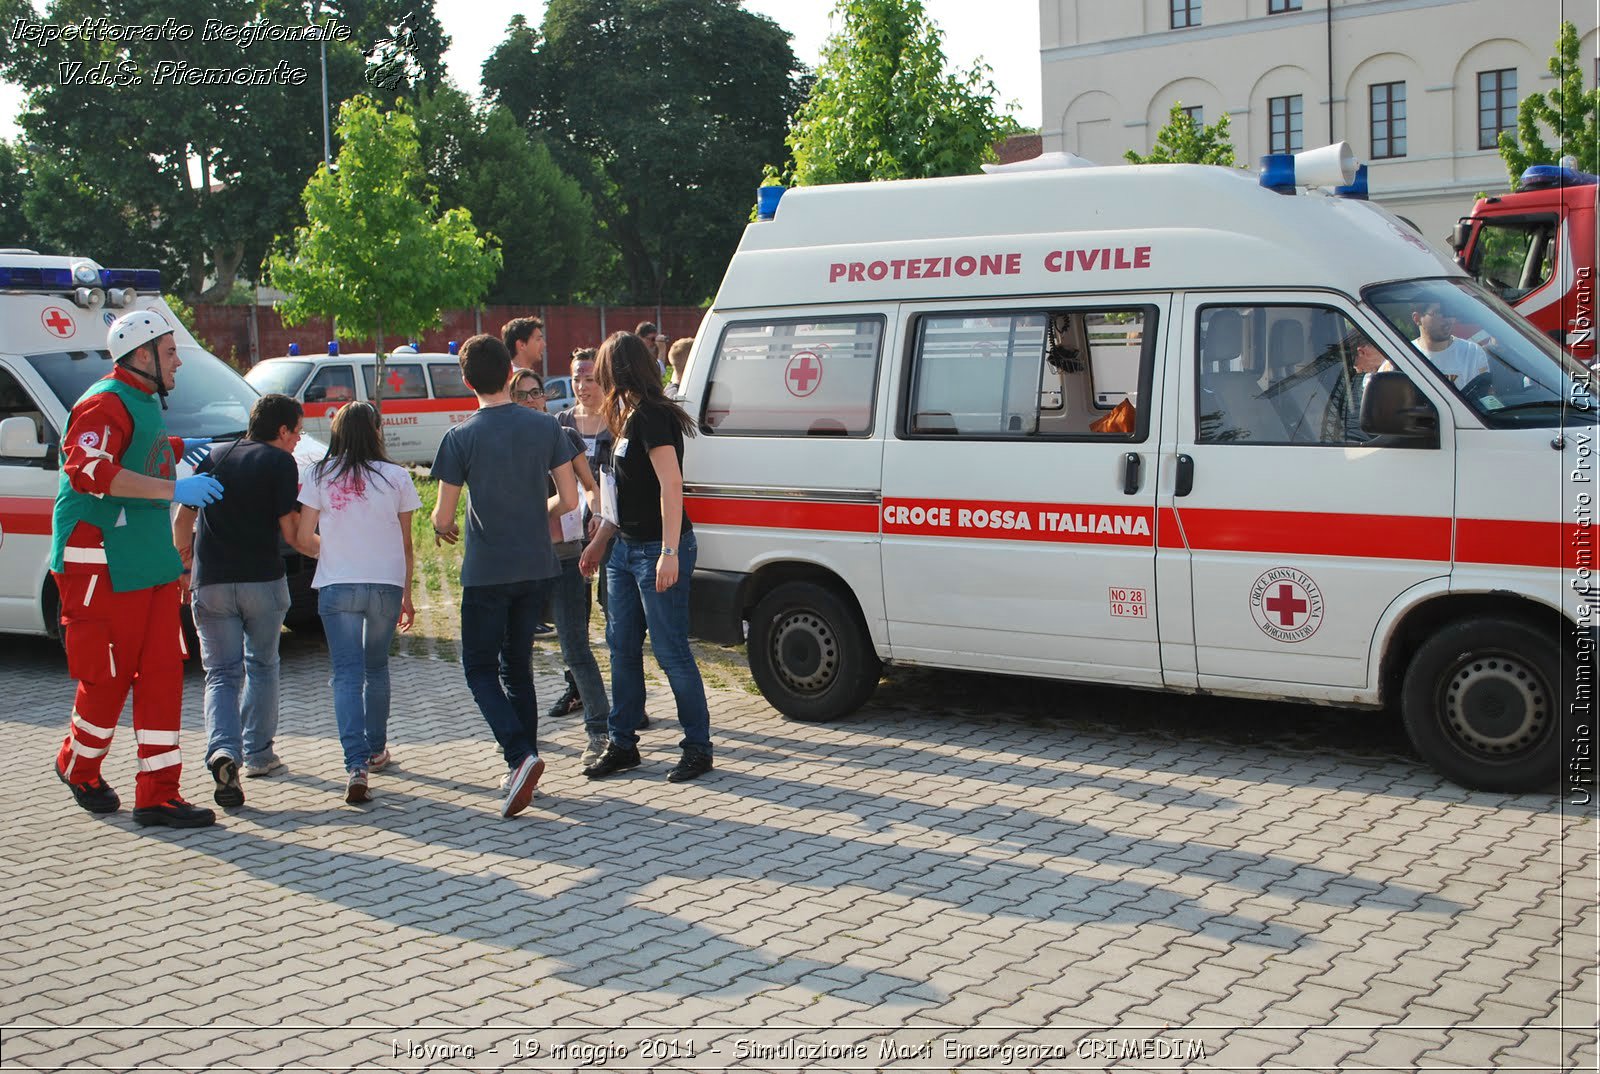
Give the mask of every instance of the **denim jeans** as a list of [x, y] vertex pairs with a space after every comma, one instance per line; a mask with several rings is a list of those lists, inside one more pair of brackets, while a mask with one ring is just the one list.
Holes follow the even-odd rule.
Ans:
[[291, 601], [286, 578], [273, 581], [209, 584], [193, 590], [192, 609], [205, 674], [204, 716], [207, 735], [207, 762], [220, 753], [242, 764], [265, 763], [272, 755], [279, 714], [279, 637]]
[[324, 586], [318, 592], [318, 611], [324, 625], [332, 665], [334, 708], [346, 770], [367, 769], [370, 758], [386, 748], [390, 702], [389, 647], [396, 631], [403, 593], [400, 586], [371, 583], [343, 583]]
[[570, 670], [584, 708], [584, 724], [589, 735], [607, 734], [608, 705], [604, 683], [589, 642], [589, 601], [588, 584], [580, 572], [577, 559], [561, 561], [562, 573], [553, 581], [550, 597], [550, 605], [564, 662]]
[[461, 602], [461, 636], [462, 660], [466, 681], [484, 718], [496, 738], [508, 767], [515, 768], [529, 755], [536, 755], [538, 715], [531, 663], [534, 626], [538, 624], [553, 580], [541, 579], [489, 585], [463, 587]]
[[647, 627], [653, 650], [672, 690], [683, 735], [681, 749], [711, 752], [709, 716], [704, 687], [688, 640], [690, 583], [696, 559], [696, 541], [691, 533], [681, 539], [678, 547], [679, 573], [677, 582], [663, 594], [655, 591], [655, 570], [662, 542], [631, 542], [618, 537], [607, 562], [608, 608], [607, 639], [611, 657], [612, 707], [608, 721], [610, 740], [625, 748], [638, 745], [637, 728], [644, 715], [643, 645]]

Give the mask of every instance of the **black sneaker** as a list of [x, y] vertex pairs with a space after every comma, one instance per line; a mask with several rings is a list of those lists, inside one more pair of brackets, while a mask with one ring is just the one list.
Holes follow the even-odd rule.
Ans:
[[217, 805], [227, 808], [237, 808], [244, 804], [245, 798], [240, 781], [239, 766], [232, 758], [225, 754], [218, 754], [208, 766], [216, 784], [214, 799]]
[[583, 706], [581, 698], [574, 684], [569, 680], [564, 694], [553, 704], [545, 715], [545, 719], [554, 719], [565, 716], [581, 711]]
[[600, 759], [593, 765], [583, 770], [583, 774], [590, 779], [598, 779], [622, 771], [637, 767], [642, 763], [637, 747], [621, 747], [613, 743], [608, 745]]
[[142, 826], [163, 826], [175, 828], [197, 828], [215, 824], [215, 813], [210, 809], [195, 806], [176, 797], [161, 805], [146, 807], [136, 807], [131, 814], [135, 823]]
[[640, 731], [651, 728], [652, 722], [651, 718], [647, 713], [642, 716], [640, 721], [635, 730]]
[[86, 811], [96, 814], [108, 814], [116, 812], [120, 807], [120, 799], [114, 790], [99, 777], [91, 781], [79, 783], [69, 782], [59, 768], [52, 761], [52, 767], [58, 778], [69, 787], [77, 804]]
[[536, 637], [549, 635], [555, 632], [555, 626], [545, 623], [537, 623], [534, 627], [533, 632]]
[[668, 773], [667, 780], [675, 783], [691, 780], [712, 770], [712, 755], [708, 752], [693, 750], [685, 750], [678, 764]]

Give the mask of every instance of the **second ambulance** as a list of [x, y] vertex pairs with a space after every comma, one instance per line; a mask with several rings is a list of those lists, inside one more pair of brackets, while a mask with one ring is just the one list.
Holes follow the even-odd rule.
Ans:
[[1195, 165], [1077, 168], [788, 190], [770, 218], [749, 225], [692, 352], [684, 401], [702, 427], [686, 458], [686, 501], [700, 547], [694, 590], [696, 633], [733, 643], [746, 638], [754, 679], [775, 708], [797, 719], [835, 719], [867, 701], [886, 661], [1203, 693], [1397, 710], [1419, 752], [1443, 774], [1468, 786], [1516, 792], [1555, 786], [1589, 686], [1572, 682], [1593, 654], [1587, 598], [1595, 402], [1588, 372], [1383, 208], [1315, 188], [1349, 184], [1354, 163], [1344, 146], [1267, 160], [1261, 176]]

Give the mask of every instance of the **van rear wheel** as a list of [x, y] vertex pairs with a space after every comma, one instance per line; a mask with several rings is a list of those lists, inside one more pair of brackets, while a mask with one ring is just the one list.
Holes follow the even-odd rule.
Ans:
[[781, 713], [798, 721], [819, 722], [839, 719], [857, 710], [875, 690], [882, 666], [858, 612], [847, 601], [827, 587], [812, 582], [791, 582], [778, 586], [761, 599], [752, 613], [747, 654], [752, 674], [764, 697]]
[[1475, 789], [1513, 793], [1546, 790], [1559, 780], [1569, 695], [1562, 678], [1562, 643], [1552, 633], [1520, 621], [1477, 617], [1444, 628], [1417, 649], [1405, 677], [1402, 694], [1402, 713], [1407, 733], [1424, 760], [1451, 780]]

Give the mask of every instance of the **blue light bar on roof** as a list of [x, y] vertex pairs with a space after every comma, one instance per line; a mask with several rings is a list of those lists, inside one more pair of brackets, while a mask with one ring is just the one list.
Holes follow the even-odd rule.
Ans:
[[15, 290], [41, 290], [64, 291], [70, 290], [77, 286], [70, 268], [41, 268], [29, 266], [0, 266], [0, 288]]
[[1523, 191], [1555, 188], [1559, 187], [1595, 185], [1600, 182], [1600, 177], [1571, 168], [1557, 165], [1534, 165], [1527, 168], [1519, 179], [1518, 189]]
[[1369, 200], [1368, 167], [1365, 163], [1358, 167], [1355, 177], [1349, 185], [1335, 187], [1333, 191], [1334, 196], [1364, 201]]
[[106, 287], [132, 287], [140, 291], [151, 293], [159, 293], [161, 289], [161, 279], [159, 269], [149, 269], [113, 268], [102, 270], [102, 279]]
[[1295, 174], [1295, 162], [1293, 154], [1270, 154], [1260, 157], [1260, 185], [1266, 188], [1282, 194], [1293, 195], [1296, 189]]

